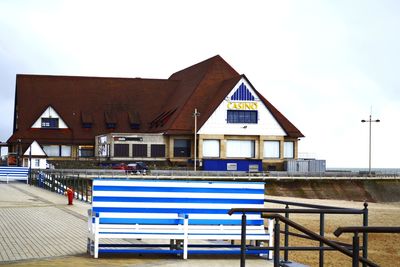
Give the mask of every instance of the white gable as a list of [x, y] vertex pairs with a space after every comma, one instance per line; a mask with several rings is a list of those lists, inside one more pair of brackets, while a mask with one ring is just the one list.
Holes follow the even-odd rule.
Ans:
[[[201, 128], [199, 129], [198, 134], [213, 134], [236, 135], [258, 135], [281, 136], [286, 136], [285, 132], [261, 100], [257, 96], [254, 90], [244, 77], [242, 78], [231, 91]], [[228, 110], [252, 110], [257, 111], [257, 123], [227, 123], [227, 116]]]
[[43, 150], [39, 144], [38, 145], [37, 141], [33, 141], [32, 143], [25, 152], [24, 155], [25, 156], [29, 156], [30, 152], [31, 148], [32, 149], [31, 156], [46, 156], [45, 152]]
[[45, 118], [53, 118], [58, 119], [58, 128], [62, 129], [64, 128], [68, 128], [68, 126], [66, 124], [55, 110], [50, 106], [46, 109], [46, 110], [37, 120], [32, 126], [32, 128], [45, 128], [43, 127], [42, 126], [42, 119]]

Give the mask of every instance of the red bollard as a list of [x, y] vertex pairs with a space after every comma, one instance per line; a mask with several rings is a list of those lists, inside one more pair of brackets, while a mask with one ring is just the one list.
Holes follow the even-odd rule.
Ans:
[[73, 205], [73, 203], [74, 193], [72, 188], [68, 188], [67, 190], [68, 204], [69, 205]]

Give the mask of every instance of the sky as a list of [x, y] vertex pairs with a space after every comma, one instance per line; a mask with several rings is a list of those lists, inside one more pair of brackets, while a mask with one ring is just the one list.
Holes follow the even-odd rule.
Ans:
[[361, 119], [380, 119], [380, 123], [372, 123], [372, 168], [400, 168], [400, 143], [395, 136], [400, 133], [400, 80], [398, 76], [400, 60], [400, 1], [379, 0], [269, 1], [204, 0], [200, 1], [166, 0], [127, 1], [41, 0], [32, 1], [14, 0], [0, 0], [0, 141], [4, 142], [11, 136], [12, 132], [16, 74], [35, 74], [155, 78], [166, 79], [175, 72], [216, 55], [220, 55], [238, 72], [246, 75], [252, 84], [306, 136], [299, 141], [299, 154], [303, 156], [326, 160], [328, 168], [368, 168], [369, 144], [369, 123], [361, 123]]

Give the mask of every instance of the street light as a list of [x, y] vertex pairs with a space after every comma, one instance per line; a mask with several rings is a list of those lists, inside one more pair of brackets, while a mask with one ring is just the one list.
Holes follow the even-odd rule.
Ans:
[[362, 123], [368, 122], [369, 124], [369, 176], [371, 176], [371, 128], [372, 122], [380, 122], [380, 120], [379, 119], [373, 120], [372, 119], [371, 113], [369, 116], [369, 120], [361, 120]]
[[194, 120], [194, 171], [196, 171], [197, 152], [197, 117], [201, 115], [200, 114], [197, 110], [197, 108], [196, 107], [193, 114]]

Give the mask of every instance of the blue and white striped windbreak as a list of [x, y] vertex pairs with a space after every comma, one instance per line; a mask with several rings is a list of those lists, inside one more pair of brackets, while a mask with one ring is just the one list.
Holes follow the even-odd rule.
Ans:
[[[217, 182], [195, 181], [172, 181], [150, 180], [104, 179], [93, 179], [93, 198], [92, 202], [93, 214], [101, 212], [100, 223], [159, 224], [180, 224], [183, 217], [188, 216], [190, 224], [217, 224], [230, 224], [241, 225], [241, 214], [235, 214], [230, 216], [226, 213], [232, 208], [264, 208], [264, 183], [252, 182]], [[259, 214], [248, 214], [247, 225], [263, 225], [263, 220]]]

